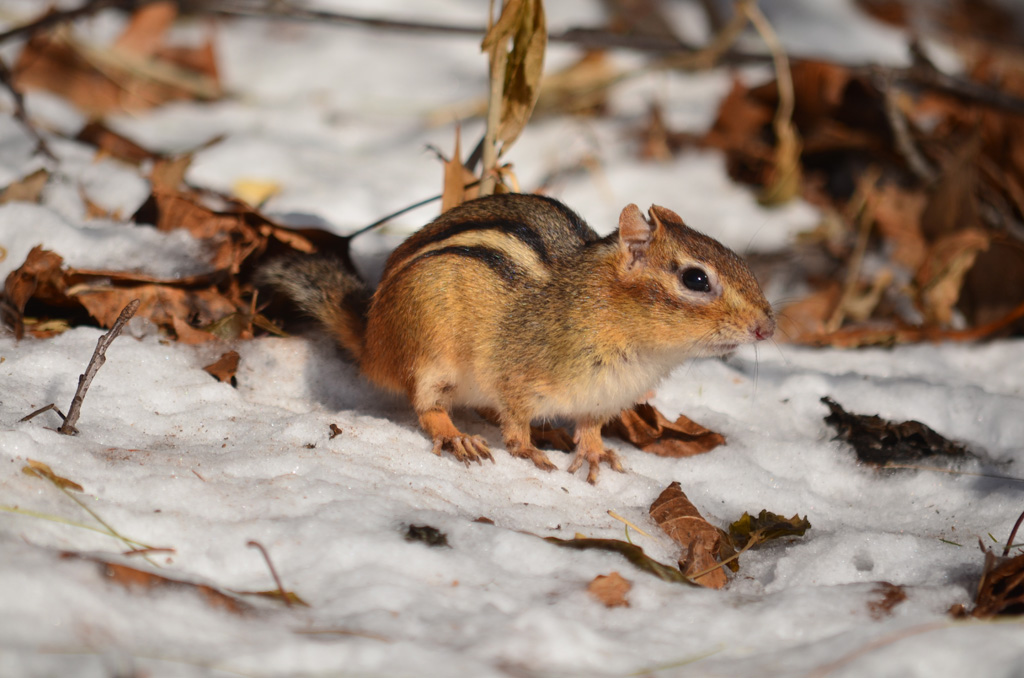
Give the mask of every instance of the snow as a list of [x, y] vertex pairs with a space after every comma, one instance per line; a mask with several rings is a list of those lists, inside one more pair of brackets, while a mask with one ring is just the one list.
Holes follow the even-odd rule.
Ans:
[[[65, 410], [101, 332], [84, 326], [46, 340], [0, 337], [0, 505], [0, 532], [0, 676], [501, 676], [905, 676], [1016, 675], [1024, 660], [1021, 623], [956, 623], [945, 613], [953, 603], [969, 603], [983, 562], [976, 541], [1005, 540], [1020, 509], [1021, 483], [969, 473], [1017, 476], [1024, 436], [1024, 341], [930, 345], [850, 352], [772, 345], [743, 349], [728, 360], [701, 360], [680, 367], [661, 386], [654, 403], [670, 418], [681, 412], [727, 436], [729, 445], [692, 459], [664, 459], [610, 441], [628, 468], [623, 475], [605, 469], [596, 488], [565, 472], [570, 457], [552, 453], [559, 470], [549, 474], [504, 454], [497, 429], [463, 412], [456, 423], [491, 442], [497, 462], [471, 468], [432, 454], [406, 401], [374, 390], [320, 334], [193, 347], [167, 342], [144, 322], [134, 321], [112, 345], [85, 401], [77, 437], [59, 436], [54, 412], [20, 423], [22, 416], [52, 401]], [[219, 22], [216, 32], [231, 100], [208, 105], [180, 104], [113, 122], [144, 145], [182, 152], [223, 134], [223, 141], [198, 152], [188, 178], [199, 185], [228, 191], [239, 179], [271, 179], [282, 187], [266, 208], [289, 219], [316, 219], [344, 233], [438, 190], [441, 172], [426, 144], [450, 150], [454, 128], [423, 123], [429, 112], [483, 91], [483, 63], [475, 39], [411, 37], [315, 25], [273, 26], [257, 21]], [[664, 164], [635, 161], [629, 133], [655, 98], [689, 130], [707, 127], [732, 75], [718, 71], [697, 76], [657, 75], [633, 80], [605, 120], [540, 120], [529, 127], [510, 157], [525, 188], [588, 154], [600, 159], [598, 170], [559, 181], [555, 192], [606, 233], [626, 202], [663, 204], [740, 251], [778, 248], [818, 218], [806, 203], [767, 211], [728, 178], [719, 155], [696, 151]], [[85, 218], [81, 195], [128, 216], [145, 195], [145, 181], [112, 159], [93, 162], [84, 146], [52, 138], [62, 189], [47, 192], [41, 205], [0, 206], [0, 277], [17, 267], [31, 247], [43, 243], [80, 268], [138, 268], [167, 278], [203, 270], [204, 252], [184, 235]], [[724, 526], [748, 510], [807, 515], [813, 527], [804, 538], [749, 551], [727, 589], [711, 591], [659, 581], [614, 554], [558, 549], [539, 536], [626, 538], [612, 510], [655, 536], [628, 535], [659, 561], [672, 563], [678, 553], [646, 515], [649, 504], [674, 479], [711, 522]], [[989, 455], [992, 464], [966, 466], [964, 476], [925, 471], [883, 475], [861, 467], [823, 422], [825, 394], [853, 411], [920, 421]], [[224, 589], [254, 591], [277, 588], [251, 539], [266, 547], [284, 584], [312, 606], [291, 608], [253, 598], [245, 615], [219, 610], [189, 589], [126, 589], [106, 578], [96, 564], [61, 552], [89, 555]], [[80, 500], [126, 537], [175, 551], [132, 557], [86, 513], [49, 483], [21, 472], [30, 458], [85, 487]], [[413, 3], [394, 1], [378, 6], [379, 14], [476, 24], [480, 4], [462, 0]], [[20, 126], [0, 117], [0, 169], [4, 183], [40, 167]], [[433, 216], [430, 205], [357, 242], [356, 254], [372, 273], [396, 238]], [[821, 33], [831, 49], [851, 53], [892, 55], [892, 34], [859, 17], [854, 38]], [[791, 20], [846, 21], [853, 4], [833, 0], [808, 13], [765, 5], [784, 38], [793, 39]], [[606, 609], [584, 591], [589, 580], [614, 570], [633, 582], [628, 608]], [[236, 387], [217, 382], [201, 369], [230, 348], [242, 354]], [[595, 3], [550, 3], [555, 27], [596, 21]], [[73, 129], [76, 115], [50, 96], [31, 94], [29, 111]], [[431, 548], [402, 538], [411, 524], [429, 524], [446, 533], [451, 548]], [[908, 599], [876, 619], [868, 605], [881, 599], [880, 581], [905, 587]], [[96, 34], [117, 33], [112, 15], [92, 23]], [[468, 123], [463, 138], [474, 140], [480, 126]]]

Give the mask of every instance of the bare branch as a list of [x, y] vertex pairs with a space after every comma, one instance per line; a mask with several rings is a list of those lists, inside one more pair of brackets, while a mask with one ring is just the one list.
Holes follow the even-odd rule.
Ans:
[[138, 298], [128, 303], [122, 311], [110, 330], [99, 338], [96, 348], [85, 372], [80, 376], [77, 390], [66, 417], [58, 432], [67, 435], [74, 435], [78, 432], [74, 425], [79, 417], [82, 404], [87, 391], [96, 374], [105, 362], [105, 354], [107, 349], [122, 331], [125, 325], [136, 312], [141, 302]]

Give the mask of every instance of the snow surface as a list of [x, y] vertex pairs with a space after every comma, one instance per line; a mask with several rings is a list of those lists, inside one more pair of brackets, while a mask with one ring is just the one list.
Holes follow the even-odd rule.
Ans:
[[[0, 510], [0, 676], [628, 676], [1019, 676], [1024, 666], [1024, 631], [1019, 623], [954, 623], [945, 613], [954, 603], [969, 603], [983, 561], [975, 543], [1005, 540], [1021, 507], [1022, 484], [990, 477], [921, 472], [883, 476], [856, 465], [852, 451], [833, 441], [820, 398], [828, 394], [852, 411], [920, 421], [989, 455], [993, 463], [966, 471], [1018, 477], [1024, 428], [1024, 341], [848, 352], [767, 345], [681, 366], [663, 385], [654, 401], [669, 417], [681, 412], [728, 436], [729, 445], [693, 459], [663, 459], [610, 442], [623, 455], [627, 473], [604, 471], [596, 488], [562, 471], [547, 474], [502, 452], [498, 430], [464, 413], [456, 421], [496, 447], [496, 464], [470, 468], [431, 453], [407, 403], [375, 390], [319, 335], [193, 347], [168, 342], [135, 320], [113, 346], [86, 399], [77, 437], [59, 436], [52, 411], [23, 424], [19, 418], [48, 402], [66, 408], [101, 332], [82, 327], [47, 340], [0, 338], [0, 505], [20, 511]], [[230, 100], [209, 105], [182, 104], [114, 122], [146, 146], [183, 151], [224, 133], [226, 139], [197, 155], [189, 180], [224, 191], [241, 179], [270, 179], [282, 186], [266, 208], [284, 219], [320, 220], [344, 233], [438, 190], [441, 172], [425, 144], [451, 149], [452, 126], [429, 127], [423, 116], [483, 90], [483, 63], [474, 40], [391, 35], [325, 26], [238, 21], [218, 24], [217, 33]], [[527, 190], [548, 173], [594, 156], [600, 168], [559, 181], [552, 189], [602, 231], [610, 230], [623, 203], [664, 204], [738, 249], [772, 249], [818, 219], [807, 204], [767, 210], [728, 178], [719, 155], [694, 152], [666, 164], [638, 162], [628, 133], [656, 98], [677, 123], [697, 131], [709, 124], [732, 75], [719, 72], [694, 76], [660, 74], [638, 79], [615, 96], [608, 120], [537, 120], [516, 145], [511, 158]], [[59, 181], [40, 204], [0, 207], [0, 277], [19, 265], [30, 247], [44, 243], [76, 266], [138, 268], [164, 277], [203, 269], [204, 253], [185, 237], [118, 223], [87, 221], [82, 196], [129, 215], [145, 195], [145, 181], [114, 160], [91, 161], [85, 146], [52, 138]], [[749, 552], [726, 590], [712, 591], [661, 582], [613, 554], [560, 550], [537, 536], [625, 538], [613, 510], [655, 536], [629, 535], [653, 557], [671, 564], [678, 553], [646, 515], [651, 501], [674, 479], [713, 523], [724, 525], [750, 510], [807, 515], [813, 526], [806, 537]], [[98, 523], [47, 482], [21, 473], [30, 458], [83, 485], [82, 501], [124, 536], [173, 551], [149, 556], [163, 575], [236, 591], [276, 588], [251, 539], [266, 546], [286, 586], [312, 605], [305, 609], [254, 600], [255, 612], [239, 615], [216, 609], [188, 589], [131, 590], [105, 580], [95, 563], [60, 557], [66, 550], [151, 568], [110, 536], [38, 515], [99, 527]], [[830, 55], [891, 57], [893, 34], [859, 15], [849, 36], [828, 27], [851, 16], [852, 3], [830, 0], [810, 13], [776, 9], [781, 36], [793, 39], [792, 21], [818, 21]], [[374, 6], [380, 14], [480, 24], [480, 3], [462, 0], [410, 3], [394, 0]], [[21, 128], [5, 116], [0, 122], [0, 170], [4, 184], [41, 166]], [[433, 205], [358, 243], [357, 252], [371, 270], [397, 237], [433, 216]], [[628, 608], [608, 609], [585, 593], [588, 581], [614, 570], [633, 582]], [[29, 109], [57, 130], [74, 129], [81, 116], [51, 96], [32, 94]], [[554, 28], [597, 21], [596, 2], [549, 2]], [[242, 355], [236, 388], [213, 380], [202, 367], [232, 347]], [[451, 548], [432, 548], [402, 539], [409, 524], [430, 524], [446, 533]], [[904, 587], [908, 597], [887, 615], [871, 615], [883, 581]], [[96, 36], [116, 33], [114, 14], [83, 24]], [[24, 19], [38, 5], [13, 3]], [[800, 49], [816, 47], [802, 28]], [[327, 5], [360, 10], [364, 2]], [[552, 456], [563, 470], [570, 457]]]

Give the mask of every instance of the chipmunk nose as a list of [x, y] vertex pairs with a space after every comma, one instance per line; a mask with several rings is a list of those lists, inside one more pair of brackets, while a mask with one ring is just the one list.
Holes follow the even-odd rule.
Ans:
[[775, 319], [770, 317], [757, 323], [751, 328], [751, 332], [756, 341], [762, 341], [771, 338], [774, 334], [776, 326]]

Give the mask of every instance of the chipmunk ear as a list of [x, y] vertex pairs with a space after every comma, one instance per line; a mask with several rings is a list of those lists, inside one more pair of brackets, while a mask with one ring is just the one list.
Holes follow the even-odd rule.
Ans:
[[657, 232], [663, 227], [657, 223], [651, 224], [646, 220], [636, 204], [629, 204], [621, 211], [619, 219], [619, 234], [620, 254], [627, 272], [641, 269], [645, 264], [650, 245]]
[[658, 226], [663, 228], [666, 222], [673, 223], [679, 225], [685, 226], [682, 217], [675, 212], [662, 206], [652, 205], [649, 210], [649, 214], [652, 222]]

